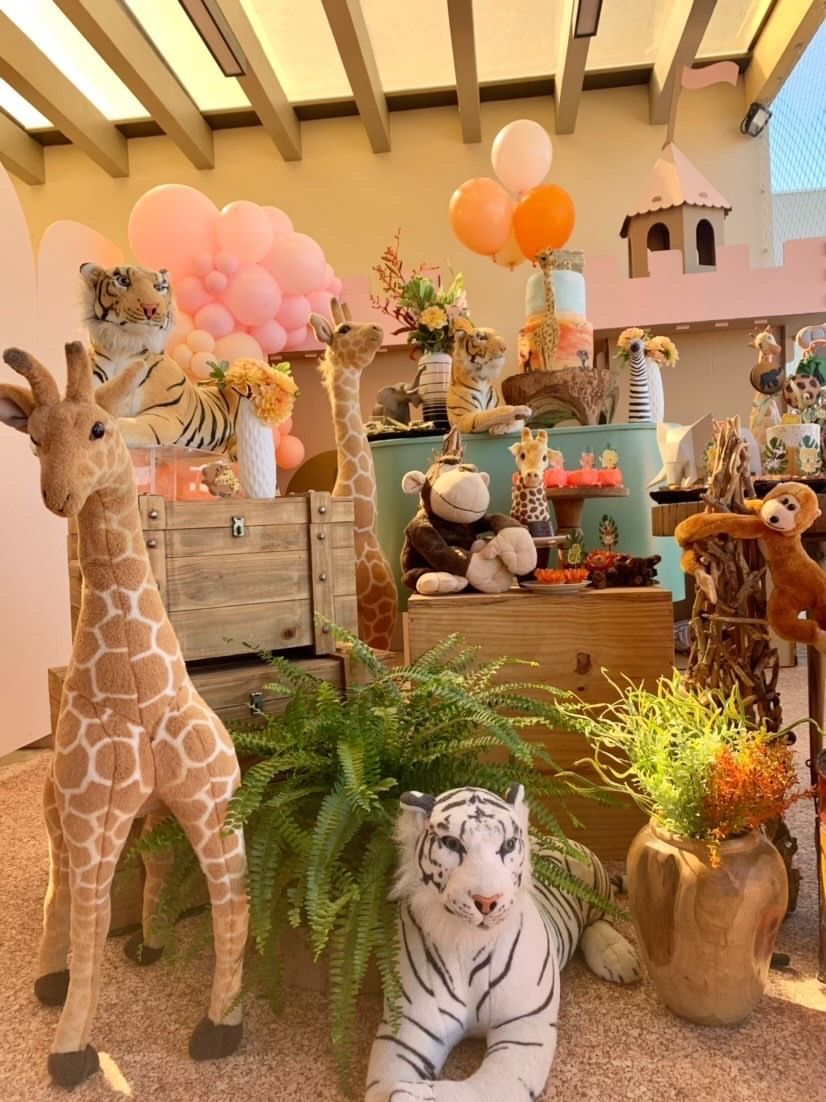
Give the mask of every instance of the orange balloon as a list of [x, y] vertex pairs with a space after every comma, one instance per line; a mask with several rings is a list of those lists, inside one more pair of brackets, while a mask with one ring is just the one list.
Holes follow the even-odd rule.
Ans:
[[533, 260], [538, 252], [547, 248], [561, 248], [568, 240], [573, 230], [575, 219], [575, 208], [570, 195], [558, 185], [540, 185], [525, 193], [516, 204], [513, 216], [514, 233], [519, 246], [526, 258]]
[[277, 462], [279, 467], [285, 470], [291, 470], [299, 466], [304, 461], [305, 449], [303, 444], [297, 437], [290, 435], [282, 435], [276, 454]]
[[492, 255], [504, 246], [511, 232], [513, 213], [513, 201], [501, 184], [489, 178], [484, 177], [467, 180], [455, 190], [450, 200], [449, 211], [450, 222], [454, 232], [460, 241], [471, 250], [482, 255]]
[[512, 231], [505, 245], [494, 254], [491, 258], [497, 265], [504, 267], [511, 271], [525, 262], [525, 257]]

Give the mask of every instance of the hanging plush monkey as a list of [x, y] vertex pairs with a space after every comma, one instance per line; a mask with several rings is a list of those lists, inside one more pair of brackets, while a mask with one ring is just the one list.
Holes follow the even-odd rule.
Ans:
[[[803, 483], [780, 483], [760, 502], [755, 503], [756, 515], [717, 513], [698, 514], [680, 522], [675, 531], [675, 539], [685, 549], [681, 564], [685, 573], [695, 573], [702, 568], [692, 545], [713, 536], [726, 534], [736, 539], [756, 539], [762, 541], [763, 551], [774, 585], [767, 609], [769, 626], [783, 639], [809, 645], [826, 654], [826, 572], [808, 556], [802, 545], [801, 536], [821, 514], [815, 493]], [[808, 613], [808, 619], [798, 619], [801, 612]]]

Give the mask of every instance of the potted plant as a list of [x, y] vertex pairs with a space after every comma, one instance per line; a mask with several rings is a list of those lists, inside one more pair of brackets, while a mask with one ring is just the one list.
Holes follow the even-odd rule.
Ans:
[[[620, 334], [617, 341], [617, 357], [631, 365], [630, 394], [631, 420], [660, 422], [664, 420], [664, 397], [660, 366], [664, 364], [673, 365], [679, 361], [679, 354], [675, 344], [669, 337], [662, 335], [652, 336], [650, 332], [636, 327], [629, 327]], [[636, 408], [637, 416], [632, 416]]]
[[[608, 909], [613, 908], [536, 851], [541, 846], [566, 847], [562, 830], [547, 801], [559, 808], [570, 795], [607, 799], [601, 788], [574, 774], [561, 774], [547, 753], [523, 734], [538, 725], [558, 726], [559, 716], [550, 687], [502, 678], [508, 659], [477, 665], [476, 652], [453, 635], [409, 665], [389, 669], [360, 640], [329, 625], [350, 649], [357, 673], [343, 697], [333, 685], [315, 678], [283, 658], [270, 658], [274, 684], [287, 702], [283, 715], [269, 716], [263, 728], [232, 733], [240, 758], [254, 759], [230, 807], [228, 823], [244, 825], [247, 845], [250, 934], [259, 958], [257, 970], [271, 1004], [277, 1008], [283, 954], [296, 946], [290, 929], [303, 932], [315, 957], [328, 957], [330, 1021], [336, 1063], [343, 1083], [348, 1084], [356, 1005], [371, 959], [376, 962], [387, 1001], [401, 1012], [396, 906], [389, 898], [396, 867], [395, 829], [401, 792], [413, 789], [438, 792], [471, 784], [502, 793], [514, 782], [524, 783], [529, 794], [534, 847], [533, 876], [540, 882], [562, 884]], [[162, 938], [191, 899], [197, 866], [182, 833], [163, 825], [138, 845], [144, 851], [173, 846], [176, 860], [160, 896], [156, 929]]]
[[676, 670], [672, 677], [660, 679], [655, 693], [629, 684], [613, 704], [593, 707], [566, 693], [557, 697], [567, 725], [585, 735], [594, 750], [592, 763], [607, 786], [629, 793], [651, 818], [632, 843], [627, 865], [629, 902], [644, 962], [661, 999], [679, 1016], [707, 1025], [729, 1025], [742, 1021], [759, 1001], [766, 983], [776, 931], [785, 914], [788, 888], [784, 862], [762, 829], [808, 792], [799, 790], [792, 754], [785, 735], [750, 725], [744, 703], [736, 689], [727, 696], [715, 690], [695, 691]]
[[446, 401], [451, 372], [451, 358], [456, 320], [468, 317], [467, 300], [462, 273], [456, 274], [447, 288], [424, 274], [425, 266], [420, 264], [409, 276], [405, 274], [399, 252], [400, 229], [374, 269], [379, 279], [382, 296], [370, 296], [374, 307], [401, 323], [393, 334], [407, 333], [407, 342], [419, 350], [418, 392], [422, 400], [424, 420], [433, 422], [437, 428], [448, 428]]
[[236, 358], [230, 365], [227, 361], [213, 362], [208, 385], [234, 389], [239, 396], [239, 406], [235, 426], [241, 487], [247, 497], [257, 499], [271, 499], [277, 495], [275, 444], [272, 430], [291, 417], [295, 400], [299, 392], [288, 363], [284, 362], [275, 365], [250, 357]]

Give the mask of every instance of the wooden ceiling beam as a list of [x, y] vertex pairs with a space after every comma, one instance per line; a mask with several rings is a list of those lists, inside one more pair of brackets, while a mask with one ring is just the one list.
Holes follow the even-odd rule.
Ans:
[[360, 0], [322, 0], [325, 11], [364, 126], [374, 153], [389, 152], [391, 148], [389, 114], [386, 100], [380, 81], [374, 54], [365, 22]]
[[463, 141], [467, 143], [481, 142], [481, 108], [475, 44], [475, 33], [473, 13], [473, 0], [448, 0], [448, 14], [456, 80], [457, 95]]
[[7, 170], [28, 184], [43, 184], [45, 180], [45, 161], [43, 147], [22, 128], [0, 111], [0, 161]]
[[244, 56], [245, 75], [236, 78], [247, 96], [262, 125], [273, 141], [285, 161], [299, 161], [302, 156], [300, 123], [267, 56], [256, 29], [251, 22], [240, 0], [215, 0], [236, 40]]
[[574, 132], [584, 81], [587, 58], [591, 37], [574, 38], [574, 17], [576, 0], [563, 0], [559, 35], [560, 49], [554, 78], [555, 130], [557, 134], [570, 134]]
[[156, 122], [198, 169], [215, 168], [213, 133], [199, 110], [137, 22], [125, 7], [107, 0], [55, 0], [57, 5], [89, 43], [150, 113]]
[[674, 97], [679, 95], [682, 66], [692, 66], [714, 10], [717, 0], [671, 0], [664, 27], [658, 36], [659, 48], [649, 82], [649, 120], [652, 125], [664, 124], [669, 121]]
[[774, 100], [802, 54], [822, 23], [825, 11], [823, 0], [778, 0], [753, 49], [751, 60], [745, 74], [745, 95], [747, 104], [757, 102], [767, 107]]
[[33, 43], [8, 16], [0, 12], [0, 41], [4, 44], [0, 56], [0, 76], [44, 115], [78, 147], [112, 177], [126, 177], [129, 173], [127, 141], [117, 129]]

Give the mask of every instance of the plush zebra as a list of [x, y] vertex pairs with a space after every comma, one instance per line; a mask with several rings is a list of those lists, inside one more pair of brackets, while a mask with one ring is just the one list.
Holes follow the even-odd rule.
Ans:
[[[560, 972], [579, 944], [588, 965], [598, 976], [617, 983], [631, 983], [641, 975], [637, 953], [596, 907], [564, 891], [532, 882], [527, 808], [522, 785], [515, 785], [504, 800], [482, 788], [453, 789], [436, 798], [418, 793], [404, 794], [397, 832], [401, 858], [395, 895], [399, 898], [400, 964], [403, 988], [401, 1026], [394, 1035], [386, 1011], [373, 1045], [368, 1069], [365, 1102], [527, 1102], [538, 1098], [547, 1080], [555, 1052]], [[464, 1082], [437, 1080], [449, 1052], [464, 1035], [485, 1035], [488, 1047], [481, 1067]], [[579, 845], [580, 860], [555, 852], [548, 856], [606, 896], [612, 892], [606, 871], [592, 853]]]
[[645, 352], [645, 342], [638, 338], [631, 341], [629, 345], [630, 388], [629, 397], [629, 422], [651, 422], [653, 418], [651, 391], [648, 368]]

